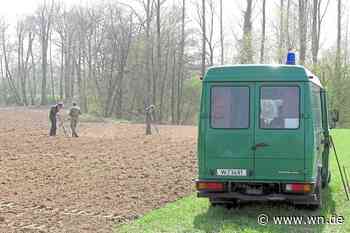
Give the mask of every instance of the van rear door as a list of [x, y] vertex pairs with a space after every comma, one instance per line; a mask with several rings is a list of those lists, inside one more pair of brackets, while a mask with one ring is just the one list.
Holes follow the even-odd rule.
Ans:
[[290, 82], [286, 83], [266, 82], [262, 83], [256, 83], [256, 106], [255, 143], [253, 147], [255, 154], [254, 166], [255, 174], [255, 179], [260, 180], [294, 180], [298, 181], [304, 179], [304, 123], [302, 118], [304, 106], [303, 89], [303, 84]]
[[205, 143], [206, 165], [207, 177], [218, 179], [232, 178], [240, 180], [252, 179], [254, 164], [254, 155], [251, 149], [254, 138], [254, 124], [255, 88], [254, 83], [244, 82], [234, 82], [230, 83], [227, 82], [223, 83], [210, 83], [209, 87], [210, 97], [208, 102], [209, 116], [205, 137]]

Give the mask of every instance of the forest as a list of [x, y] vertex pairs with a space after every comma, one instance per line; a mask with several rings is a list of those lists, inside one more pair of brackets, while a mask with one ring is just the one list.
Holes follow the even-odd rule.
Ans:
[[[154, 105], [154, 121], [160, 124], [196, 124], [201, 90], [201, 79], [207, 68], [214, 65], [241, 64], [283, 64], [289, 47], [298, 53], [297, 63], [305, 66], [319, 77], [327, 90], [330, 109], [339, 110], [340, 121], [337, 127], [350, 127], [350, 100], [347, 96], [350, 87], [349, 44], [349, 15], [346, 1], [314, 0], [242, 0], [238, 1], [218, 0], [120, 0], [71, 5], [59, 0], [42, 0], [31, 14], [17, 16], [16, 22], [11, 22], [4, 16], [0, 18], [0, 106], [47, 106], [62, 100], [67, 105], [76, 100], [84, 113], [104, 117], [141, 122], [145, 120], [145, 108]], [[237, 14], [233, 25], [226, 20], [228, 8]], [[326, 20], [333, 20], [327, 24], [335, 28], [336, 34], [329, 33], [329, 26], [325, 28]], [[333, 43], [325, 47], [322, 38], [332, 38]]]

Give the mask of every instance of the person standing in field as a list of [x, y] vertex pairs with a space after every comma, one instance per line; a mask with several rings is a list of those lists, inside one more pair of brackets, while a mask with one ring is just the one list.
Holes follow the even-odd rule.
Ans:
[[70, 128], [71, 126], [72, 137], [78, 137], [78, 135], [76, 131], [78, 123], [79, 117], [81, 114], [80, 108], [77, 105], [75, 101], [74, 103], [73, 101], [72, 106], [69, 112], [70, 120]]
[[52, 136], [56, 136], [57, 126], [57, 117], [59, 113], [59, 112], [63, 107], [63, 103], [58, 103], [50, 108], [49, 117], [49, 118], [51, 125], [50, 131], [49, 135]]

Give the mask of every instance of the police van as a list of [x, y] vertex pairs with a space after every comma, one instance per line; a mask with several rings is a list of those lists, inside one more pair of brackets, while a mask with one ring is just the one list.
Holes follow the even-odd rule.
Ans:
[[287, 201], [297, 204], [302, 204], [314, 208], [319, 208], [321, 204], [321, 189], [327, 186], [330, 180], [329, 163], [329, 131], [327, 115], [327, 106], [325, 89], [318, 78], [303, 66], [293, 65], [234, 65], [230, 66], [219, 66], [209, 68], [203, 80], [199, 123], [198, 146], [198, 161], [199, 175], [196, 184], [198, 197], [207, 197], [212, 204], [227, 203], [234, 203], [238, 201]]

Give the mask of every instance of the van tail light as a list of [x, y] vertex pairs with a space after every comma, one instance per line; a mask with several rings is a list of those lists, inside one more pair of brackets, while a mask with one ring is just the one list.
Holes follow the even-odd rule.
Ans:
[[219, 182], [209, 182], [197, 181], [196, 186], [197, 190], [200, 191], [223, 191], [224, 189], [224, 184]]
[[294, 184], [286, 184], [285, 186], [285, 190], [286, 192], [301, 193], [310, 193], [312, 191], [313, 185], [311, 184], [304, 184], [296, 183]]

